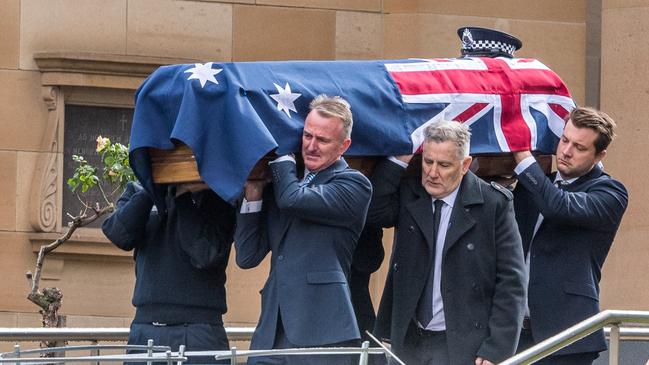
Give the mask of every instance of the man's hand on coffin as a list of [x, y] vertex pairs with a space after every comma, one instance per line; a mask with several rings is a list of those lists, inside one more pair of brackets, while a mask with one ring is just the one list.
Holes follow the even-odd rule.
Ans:
[[513, 152], [513, 156], [517, 164], [519, 163], [526, 158], [533, 155], [532, 154], [529, 150], [525, 150], [527, 151], [521, 151]]
[[396, 159], [403, 162], [407, 164], [409, 164], [411, 159], [413, 158], [413, 155], [411, 154], [409, 155], [405, 155], [395, 156]]
[[267, 179], [256, 179], [252, 180], [247, 180], [244, 186], [244, 196], [247, 201], [257, 201], [262, 200], [263, 191], [268, 181]]

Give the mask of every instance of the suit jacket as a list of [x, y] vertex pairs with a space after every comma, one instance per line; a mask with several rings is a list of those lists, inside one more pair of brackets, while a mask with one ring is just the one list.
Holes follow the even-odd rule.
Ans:
[[279, 313], [288, 340], [298, 346], [315, 346], [336, 343], [360, 338], [351, 302], [348, 281], [353, 252], [364, 224], [371, 194], [371, 186], [367, 178], [357, 171], [349, 168], [342, 158], [328, 168], [322, 171], [305, 187], [300, 187], [294, 162], [287, 161], [270, 164], [273, 178], [273, 186], [265, 190], [262, 212], [239, 214], [235, 236], [236, 258], [237, 264], [244, 269], [257, 266], [271, 250], [271, 268], [268, 279], [262, 291], [262, 313], [251, 343], [251, 349], [269, 349], [273, 347]]
[[[489, 185], [470, 172], [463, 177], [451, 215], [443, 251], [441, 287], [446, 323], [446, 334], [451, 365], [473, 364], [477, 355], [497, 363], [515, 353], [523, 316], [526, 280], [522, 247], [514, 216], [511, 193], [498, 185]], [[389, 273], [377, 317], [376, 334], [390, 340], [398, 357], [406, 340], [406, 331], [415, 318], [417, 303], [423, 292], [432, 264], [429, 250], [434, 247], [432, 199], [422, 186], [420, 175], [403, 178], [403, 168], [387, 160], [378, 164], [371, 179], [375, 188], [367, 223], [378, 223], [385, 227], [396, 227], [395, 238]]]
[[[561, 190], [553, 184], [554, 176], [547, 178], [535, 162], [521, 173], [514, 195], [516, 216], [526, 253], [531, 247], [529, 293], [529, 307], [534, 341], [539, 342], [599, 312], [599, 283], [603, 264], [614, 238], [627, 205], [628, 197], [625, 187], [596, 166], [589, 172]], [[598, 332], [558, 352], [558, 354], [601, 351], [606, 349], [603, 331]], [[534, 236], [534, 229], [540, 212], [545, 218]]]

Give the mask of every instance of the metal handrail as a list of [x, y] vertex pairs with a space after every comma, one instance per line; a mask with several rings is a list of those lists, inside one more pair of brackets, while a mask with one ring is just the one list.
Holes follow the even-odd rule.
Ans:
[[[620, 340], [631, 341], [649, 341], [649, 327], [620, 327], [619, 332]], [[605, 327], [604, 329], [605, 337], [609, 338], [612, 331], [612, 327]]]
[[[389, 356], [383, 347], [369, 348], [369, 341], [364, 341], [361, 347], [341, 347], [319, 348], [298, 348], [282, 349], [260, 350], [250, 350], [238, 351], [233, 347], [230, 352], [223, 351], [213, 352], [209, 352], [215, 355], [215, 360], [224, 360], [229, 359], [232, 364], [237, 364], [236, 360], [240, 357], [244, 356], [249, 358], [263, 356], [292, 356], [296, 355], [300, 356], [311, 355], [343, 355], [360, 354], [358, 365], [368, 365], [368, 354], [382, 354]], [[405, 365], [402, 361], [392, 354], [391, 357], [399, 364]], [[186, 352], [187, 356], [192, 353]]]
[[[129, 328], [74, 328], [70, 327], [56, 328], [4, 328], [0, 327], [0, 342], [29, 341], [88, 341], [92, 342], [103, 341], [127, 341], [129, 333]], [[649, 340], [649, 327], [620, 327], [620, 340], [643, 341]], [[254, 327], [226, 327], [226, 333], [230, 341], [249, 341], [254, 331]], [[605, 336], [609, 337], [611, 331], [611, 327], [604, 327]]]
[[[609, 365], [617, 365], [619, 361], [620, 323], [636, 323], [649, 324], [649, 312], [645, 311], [634, 311], [606, 310], [600, 313], [574, 325], [563, 331], [500, 363], [500, 365], [509, 365], [530, 364], [547, 356], [609, 325], [611, 326], [609, 338], [610, 345], [609, 354]], [[637, 335], [647, 334], [644, 331], [629, 331]]]
[[[358, 365], [368, 365], [369, 354], [382, 354], [386, 356], [392, 355], [393, 359], [401, 365], [406, 365], [383, 347], [369, 348], [369, 341], [364, 341], [361, 347], [302, 348], [267, 350], [251, 350], [237, 351], [236, 347], [223, 351], [185, 351], [185, 346], [181, 345], [178, 352], [173, 352], [164, 346], [153, 346], [153, 340], [148, 340], [148, 346], [136, 346], [130, 345], [108, 346], [97, 345], [93, 346], [66, 346], [58, 348], [49, 348], [23, 351], [17, 344], [12, 352], [0, 353], [0, 365], [7, 363], [19, 365], [64, 364], [70, 362], [90, 362], [94, 364], [98, 364], [103, 361], [117, 361], [157, 363], [161, 361], [170, 365], [174, 364], [181, 365], [191, 357], [211, 357], [217, 360], [227, 359], [234, 365], [238, 364], [237, 360], [241, 357], [269, 356], [280, 355], [288, 356], [295, 355], [359, 355]], [[99, 349], [146, 350], [146, 353], [136, 353], [116, 355], [99, 355]], [[65, 356], [66, 351], [79, 351], [91, 350], [91, 356]], [[64, 354], [56, 357], [37, 357], [33, 355], [46, 354]]]
[[[649, 340], [649, 327], [620, 327], [620, 323], [640, 323], [649, 324], [649, 312], [631, 311], [607, 310], [571, 327], [560, 333], [532, 347], [501, 363], [501, 365], [529, 364], [542, 358], [606, 326], [612, 326], [603, 329], [610, 340], [610, 364], [614, 365], [619, 363], [619, 340], [625, 340], [636, 341]], [[88, 341], [92, 342], [105, 341], [126, 341], [129, 334], [129, 328], [0, 328], [0, 342], [21, 341], [59, 341], [63, 340], [72, 341]], [[230, 341], [249, 341], [254, 331], [254, 327], [226, 327], [226, 333]]]
[[[65, 340], [70, 341], [126, 341], [130, 332], [129, 328], [74, 328], [64, 327], [62, 328], [0, 328], [0, 342], [19, 341], [61, 341]], [[254, 327], [225, 327], [227, 337], [231, 341], [249, 341], [254, 331]]]

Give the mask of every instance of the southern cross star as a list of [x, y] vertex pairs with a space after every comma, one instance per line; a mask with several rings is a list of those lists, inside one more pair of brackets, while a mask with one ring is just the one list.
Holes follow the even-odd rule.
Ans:
[[273, 94], [269, 95], [277, 102], [277, 109], [286, 112], [287, 116], [291, 117], [289, 110], [298, 113], [293, 102], [302, 95], [298, 93], [292, 93], [291, 88], [287, 82], [284, 88], [274, 83], [274, 84], [279, 94]]
[[223, 69], [212, 69], [213, 62], [209, 62], [204, 64], [196, 63], [194, 67], [189, 69], [184, 72], [187, 73], [191, 73], [187, 80], [199, 79], [202, 89], [208, 81], [218, 85], [218, 82], [214, 76], [223, 71]]

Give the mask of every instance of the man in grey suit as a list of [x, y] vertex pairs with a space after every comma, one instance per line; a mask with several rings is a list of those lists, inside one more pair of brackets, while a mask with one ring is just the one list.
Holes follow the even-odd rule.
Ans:
[[[293, 156], [282, 156], [270, 163], [273, 184], [266, 189], [264, 181], [249, 181], [245, 188], [245, 198], [238, 216], [235, 238], [236, 260], [240, 267], [246, 269], [258, 266], [268, 253], [272, 251], [270, 275], [262, 291], [262, 307], [260, 319], [251, 342], [251, 349], [265, 349], [357, 345], [360, 336], [351, 301], [348, 281], [353, 253], [364, 224], [371, 195], [371, 185], [367, 178], [357, 171], [349, 168], [342, 156], [351, 143], [352, 116], [349, 104], [343, 98], [320, 95], [313, 100], [304, 126], [302, 138], [302, 155], [305, 167], [305, 176], [302, 180], [297, 177], [296, 165]], [[294, 356], [253, 358], [248, 362], [258, 364], [320, 364], [353, 362], [352, 356], [332, 358], [328, 355], [308, 358]]]
[[407, 365], [491, 365], [512, 356], [516, 348], [523, 315], [526, 280], [521, 242], [514, 217], [511, 192], [496, 183], [488, 184], [468, 170], [472, 160], [469, 154], [470, 134], [467, 127], [457, 122], [441, 121], [426, 127], [422, 156], [422, 172], [413, 176], [404, 173], [412, 155], [387, 159], [378, 164], [372, 176], [374, 191], [367, 223], [377, 223], [385, 227], [396, 227], [394, 244], [389, 273], [377, 317], [376, 334], [392, 344], [392, 349]]

